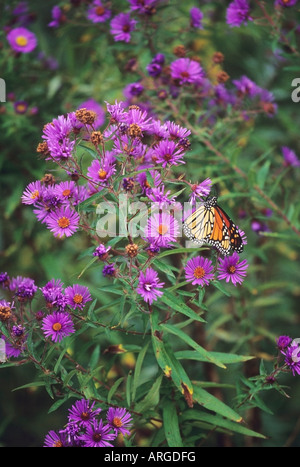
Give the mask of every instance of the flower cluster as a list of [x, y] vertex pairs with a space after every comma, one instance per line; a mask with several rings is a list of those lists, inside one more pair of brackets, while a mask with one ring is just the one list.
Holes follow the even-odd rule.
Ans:
[[288, 336], [282, 335], [277, 340], [277, 346], [282, 355], [284, 355], [284, 364], [282, 368], [283, 370], [287, 369], [291, 371], [293, 375], [300, 375], [300, 338], [293, 339]]
[[[44, 340], [48, 338], [56, 343], [58, 343], [75, 332], [74, 317], [76, 312], [82, 312], [85, 306], [92, 298], [88, 288], [80, 284], [76, 284], [67, 287], [59, 280], [52, 279], [42, 287], [38, 287], [33, 279], [20, 276], [10, 278], [8, 274], [5, 272], [0, 274], [0, 284], [5, 291], [10, 295], [10, 300], [0, 300], [0, 320], [4, 325], [7, 333], [0, 336], [5, 340], [5, 352], [7, 358], [14, 357], [16, 358], [26, 351], [26, 343], [29, 331], [31, 329], [42, 330]], [[35, 313], [32, 308], [32, 301], [39, 294], [38, 298], [43, 300], [44, 305]]]
[[85, 399], [82, 399], [75, 402], [69, 410], [68, 421], [63, 429], [58, 431], [51, 430], [46, 436], [44, 442], [44, 447], [113, 447], [112, 441], [115, 441], [118, 435], [130, 435], [130, 430], [132, 423], [132, 419], [131, 414], [124, 408], [116, 407], [110, 407], [106, 414], [106, 418], [99, 418], [102, 408], [95, 408], [95, 403]]

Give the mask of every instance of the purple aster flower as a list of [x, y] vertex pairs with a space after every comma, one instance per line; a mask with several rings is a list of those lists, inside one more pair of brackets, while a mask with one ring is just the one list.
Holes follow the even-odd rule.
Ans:
[[132, 10], [137, 12], [140, 14], [151, 14], [155, 12], [155, 7], [158, 2], [158, 0], [128, 0], [130, 4]]
[[87, 170], [87, 175], [90, 180], [89, 184], [92, 191], [97, 191], [97, 189], [101, 189], [106, 186], [109, 179], [116, 171], [115, 164], [114, 165], [115, 159], [109, 152], [107, 152], [105, 158], [100, 161], [98, 159], [94, 159], [90, 165]]
[[16, 101], [14, 104], [14, 109], [17, 114], [25, 114], [28, 108], [28, 103], [25, 101]]
[[114, 447], [109, 441], [113, 441], [116, 437], [116, 433], [110, 433], [111, 429], [110, 425], [103, 425], [103, 421], [101, 420], [98, 422], [97, 420], [93, 420], [93, 422], [87, 426], [86, 433], [79, 438], [83, 441], [85, 447]]
[[56, 28], [60, 26], [61, 24], [65, 22], [66, 18], [62, 10], [59, 6], [55, 5], [52, 9], [51, 11], [52, 21], [48, 23], [48, 26], [51, 27]]
[[130, 99], [133, 97], [139, 96], [143, 93], [144, 89], [144, 86], [139, 82], [133, 82], [135, 83], [130, 83], [127, 85], [126, 86], [123, 91], [124, 96], [128, 99]]
[[67, 442], [69, 447], [82, 447], [82, 444], [80, 440], [80, 437], [82, 433], [82, 429], [79, 424], [78, 424], [74, 422], [70, 422], [64, 427], [66, 428], [58, 432], [64, 436], [65, 436]]
[[165, 188], [164, 185], [155, 188], [151, 188], [147, 190], [147, 194], [148, 198], [152, 201], [161, 209], [176, 202], [176, 197], [169, 198], [171, 191], [169, 190], [165, 192]]
[[45, 438], [43, 447], [67, 447], [68, 445], [66, 441], [64, 433], [57, 433], [53, 430], [50, 430], [48, 434], [47, 434]]
[[18, 358], [20, 355], [25, 349], [25, 335], [24, 338], [17, 339], [13, 339], [11, 342], [6, 336], [2, 335], [1, 337], [5, 342], [5, 356], [8, 358]]
[[28, 204], [26, 205], [34, 204], [42, 199], [42, 195], [44, 187], [40, 181], [36, 181], [29, 184], [26, 188], [21, 198], [23, 204]]
[[57, 192], [59, 199], [63, 202], [68, 202], [68, 200], [72, 199], [76, 196], [77, 192], [77, 186], [74, 181], [66, 181], [55, 185], [55, 191]]
[[87, 14], [87, 18], [93, 22], [94, 23], [101, 23], [107, 21], [111, 16], [111, 11], [104, 6], [100, 0], [94, 0], [90, 8], [88, 9]]
[[107, 249], [104, 244], [101, 244], [97, 247], [96, 248], [94, 252], [93, 251], [93, 256], [96, 256], [102, 260], [106, 260], [108, 256], [108, 253], [111, 248], [112, 247], [108, 246]]
[[139, 295], [141, 295], [145, 302], [149, 303], [151, 305], [154, 300], [163, 295], [163, 292], [156, 289], [163, 288], [164, 284], [163, 282], [159, 282], [158, 274], [155, 270], [151, 268], [147, 268], [144, 274], [141, 270], [139, 276], [139, 282], [138, 286], [136, 290]]
[[64, 338], [75, 332], [74, 324], [73, 323], [70, 314], [66, 312], [56, 312], [56, 311], [51, 314], [47, 315], [42, 322], [42, 329], [46, 338], [51, 337], [52, 341], [56, 342], [60, 342]]
[[179, 234], [179, 225], [177, 221], [173, 216], [168, 213], [156, 213], [149, 218], [145, 231], [146, 236], [149, 243], [155, 244], [157, 246], [166, 248], [170, 247], [170, 243], [176, 241], [176, 238]]
[[254, 82], [246, 76], [242, 76], [239, 80], [233, 80], [233, 84], [237, 87], [238, 95], [242, 97], [243, 96], [247, 95], [251, 98], [257, 96], [261, 92], [261, 88]]
[[54, 235], [54, 236], [62, 238], [63, 236], [70, 237], [78, 230], [80, 218], [79, 214], [74, 210], [68, 206], [61, 206], [58, 210], [53, 212], [47, 217], [46, 222], [47, 226]]
[[253, 19], [249, 16], [250, 14], [250, 8], [248, 0], [234, 0], [234, 1], [230, 3], [227, 9], [226, 14], [226, 20], [227, 24], [231, 27], [239, 27], [243, 24], [247, 24], [247, 22], [252, 20]]
[[60, 279], [53, 279], [44, 285], [46, 286], [40, 288], [46, 302], [47, 308], [51, 309], [55, 307], [60, 311], [64, 311], [67, 305], [65, 296], [63, 290], [63, 284]]
[[9, 276], [7, 272], [4, 272], [0, 273], [0, 286], [1, 284], [3, 288], [7, 288], [9, 286], [10, 280]]
[[198, 256], [197, 257], [190, 259], [187, 263], [185, 267], [185, 274], [187, 282], [192, 282], [192, 285], [199, 285], [203, 287], [205, 285], [209, 285], [209, 281], [214, 279], [213, 269], [214, 269], [212, 262], [209, 259]]
[[297, 3], [298, 0], [276, 0], [275, 3], [275, 5], [279, 5], [284, 7], [288, 7], [293, 6]]
[[151, 132], [152, 122], [152, 118], [148, 116], [147, 112], [142, 110], [138, 108], [133, 108], [129, 109], [126, 119], [126, 121], [128, 128], [127, 134], [131, 137], [142, 137], [144, 131]]
[[115, 276], [116, 272], [114, 265], [115, 264], [106, 264], [103, 268], [102, 273], [104, 277], [109, 276]]
[[300, 165], [300, 161], [297, 156], [295, 152], [291, 149], [288, 147], [284, 146], [280, 149], [282, 149], [282, 153], [284, 158], [284, 165], [286, 166], [299, 167]]
[[19, 301], [22, 301], [31, 300], [34, 296], [37, 290], [37, 286], [35, 284], [34, 280], [30, 278], [25, 278], [21, 276], [17, 276], [16, 278], [12, 278], [11, 282], [10, 283], [10, 290], [13, 291], [18, 298]]
[[184, 139], [188, 137], [191, 133], [191, 131], [186, 128], [182, 127], [179, 125], [171, 121], [166, 121], [165, 126], [167, 129], [169, 138], [173, 140]]
[[69, 422], [75, 423], [82, 427], [86, 427], [90, 425], [94, 421], [96, 416], [101, 412], [101, 408], [94, 409], [95, 402], [91, 402], [85, 399], [81, 399], [76, 401], [74, 405], [69, 409], [69, 413], [68, 418]]
[[115, 123], [122, 122], [126, 121], [127, 113], [125, 110], [126, 105], [123, 101], [119, 102], [115, 101], [115, 104], [110, 104], [106, 101], [107, 109], [107, 110], [111, 116], [111, 120]]
[[19, 27], [11, 30], [7, 35], [7, 39], [10, 45], [16, 52], [27, 53], [32, 52], [36, 48], [37, 44], [37, 40], [35, 34], [27, 29], [23, 27]]
[[[91, 98], [81, 103], [78, 107], [78, 109], [81, 109], [86, 108], [87, 110], [95, 112], [97, 115], [97, 117], [92, 127], [96, 129], [103, 125], [105, 121], [105, 112], [103, 108], [98, 102]], [[79, 123], [77, 125], [79, 128], [83, 126], [83, 124]]]
[[125, 408], [116, 408], [110, 407], [107, 414], [106, 418], [108, 423], [113, 430], [114, 430], [116, 434], [120, 433], [123, 435], [130, 434], [130, 431], [128, 429], [132, 424], [132, 420], [131, 413], [127, 412]]
[[52, 122], [45, 125], [43, 133], [42, 138], [46, 140], [51, 157], [49, 157], [45, 160], [50, 160], [52, 158], [64, 161], [71, 157], [75, 144], [75, 142], [71, 140], [69, 136], [74, 128], [78, 127], [79, 123], [77, 120], [74, 112], [67, 114], [66, 117], [62, 115], [52, 121]]
[[202, 68], [199, 63], [195, 61], [188, 58], [180, 58], [171, 63], [170, 67], [171, 73], [171, 77], [175, 80], [181, 85], [186, 84], [198, 84], [202, 82], [204, 77], [204, 72]]
[[135, 29], [137, 22], [136, 20], [130, 18], [130, 14], [126, 13], [120, 13], [112, 19], [110, 23], [111, 29], [110, 31], [113, 36], [115, 41], [125, 41], [126, 43], [130, 42], [131, 36], [131, 32]]
[[288, 336], [280, 336], [276, 341], [278, 349], [280, 350], [284, 350], [285, 348], [289, 346], [292, 341], [292, 339]]
[[196, 7], [192, 7], [190, 11], [190, 23], [192, 27], [200, 29], [203, 29], [202, 21], [203, 17], [203, 14], [199, 8]]
[[218, 279], [222, 280], [224, 278], [227, 282], [231, 281], [235, 286], [242, 283], [246, 275], [246, 271], [249, 266], [246, 259], [240, 262], [239, 255], [235, 252], [230, 256], [228, 256], [223, 259], [219, 258], [218, 273], [219, 271]]
[[50, 214], [59, 208], [62, 204], [62, 200], [59, 196], [54, 186], [49, 186], [47, 187], [43, 187], [42, 192], [40, 198], [36, 201], [35, 205], [35, 209], [33, 211], [37, 218], [40, 222], [45, 223]]
[[196, 197], [197, 198], [207, 197], [209, 195], [211, 188], [212, 182], [210, 178], [208, 178], [199, 184], [195, 184], [191, 185], [191, 188], [192, 192], [189, 198], [189, 202], [193, 205], [196, 201]]
[[149, 63], [146, 68], [147, 70], [149, 75], [153, 77], [157, 77], [161, 74], [162, 70], [162, 66], [158, 63], [154, 62]]
[[164, 168], [168, 165], [177, 165], [180, 163], [185, 163], [183, 159], [184, 155], [182, 151], [174, 141], [162, 140], [156, 145], [154, 149], [155, 153], [155, 158], [157, 163], [161, 163]]
[[285, 364], [292, 372], [295, 377], [296, 374], [300, 375], [300, 348], [296, 342], [294, 345], [292, 341], [292, 344], [285, 349], [285, 351], [282, 351], [282, 354], [285, 355]]
[[88, 288], [84, 286], [77, 284], [75, 284], [75, 285], [67, 287], [65, 290], [65, 295], [67, 300], [67, 304], [72, 308], [74, 309], [78, 309], [82, 310], [85, 305], [87, 302], [92, 300], [92, 298]]

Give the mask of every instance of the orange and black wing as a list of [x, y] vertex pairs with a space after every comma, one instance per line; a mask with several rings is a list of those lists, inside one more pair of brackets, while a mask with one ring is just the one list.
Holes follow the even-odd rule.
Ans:
[[222, 254], [227, 255], [232, 251], [242, 252], [243, 248], [243, 242], [237, 227], [230, 218], [217, 203], [216, 197], [212, 197], [206, 201], [193, 213], [185, 220], [183, 229], [186, 236], [200, 245], [207, 244], [216, 247]]

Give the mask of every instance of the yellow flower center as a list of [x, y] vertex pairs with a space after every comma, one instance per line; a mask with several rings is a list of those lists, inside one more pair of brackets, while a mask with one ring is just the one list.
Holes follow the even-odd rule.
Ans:
[[103, 7], [99, 6], [95, 9], [95, 13], [99, 16], [100, 16], [104, 15], [105, 11], [105, 9]]
[[59, 218], [57, 222], [59, 227], [64, 229], [68, 227], [70, 225], [70, 221], [69, 219], [65, 217], [60, 217], [62, 218]]
[[114, 417], [113, 421], [113, 425], [118, 428], [119, 428], [123, 425], [122, 420], [118, 417]]
[[30, 197], [32, 198], [30, 199], [35, 199], [39, 197], [39, 191], [38, 190], [34, 190], [36, 191], [32, 192]]
[[28, 39], [24, 36], [18, 36], [16, 39], [16, 44], [22, 47], [25, 47], [27, 45], [28, 41]]
[[71, 190], [69, 189], [65, 189], [62, 193], [63, 196], [66, 197], [70, 196]]
[[23, 104], [18, 104], [16, 107], [17, 112], [21, 112], [19, 113], [25, 112], [26, 108], [27, 107]]
[[58, 331], [60, 331], [62, 327], [61, 323], [57, 322], [52, 325], [52, 329], [57, 332]]
[[63, 445], [61, 441], [60, 440], [56, 440], [53, 444], [53, 447], [63, 447]]
[[194, 273], [194, 277], [197, 279], [203, 278], [205, 275], [205, 270], [201, 267], [199, 266], [195, 268]]
[[233, 265], [232, 265], [228, 268], [228, 272], [232, 274], [236, 271], [236, 267]]
[[99, 170], [98, 175], [101, 180], [105, 179], [106, 175], [107, 177], [107, 173], [104, 169], [100, 169], [102, 170]]
[[78, 304], [82, 303], [83, 299], [83, 296], [79, 294], [75, 294], [73, 298], [73, 301]]
[[168, 226], [164, 225], [165, 224], [160, 224], [157, 229], [158, 233], [161, 235], [165, 235], [168, 231]]

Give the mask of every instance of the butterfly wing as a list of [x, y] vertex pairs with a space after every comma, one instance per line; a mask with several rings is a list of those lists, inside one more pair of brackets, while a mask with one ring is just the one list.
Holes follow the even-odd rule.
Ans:
[[184, 223], [183, 230], [186, 236], [200, 245], [206, 243], [217, 248], [222, 254], [227, 255], [232, 251], [242, 252], [243, 248], [243, 242], [237, 227], [226, 213], [216, 203], [216, 199], [214, 198], [206, 202], [187, 218]]

